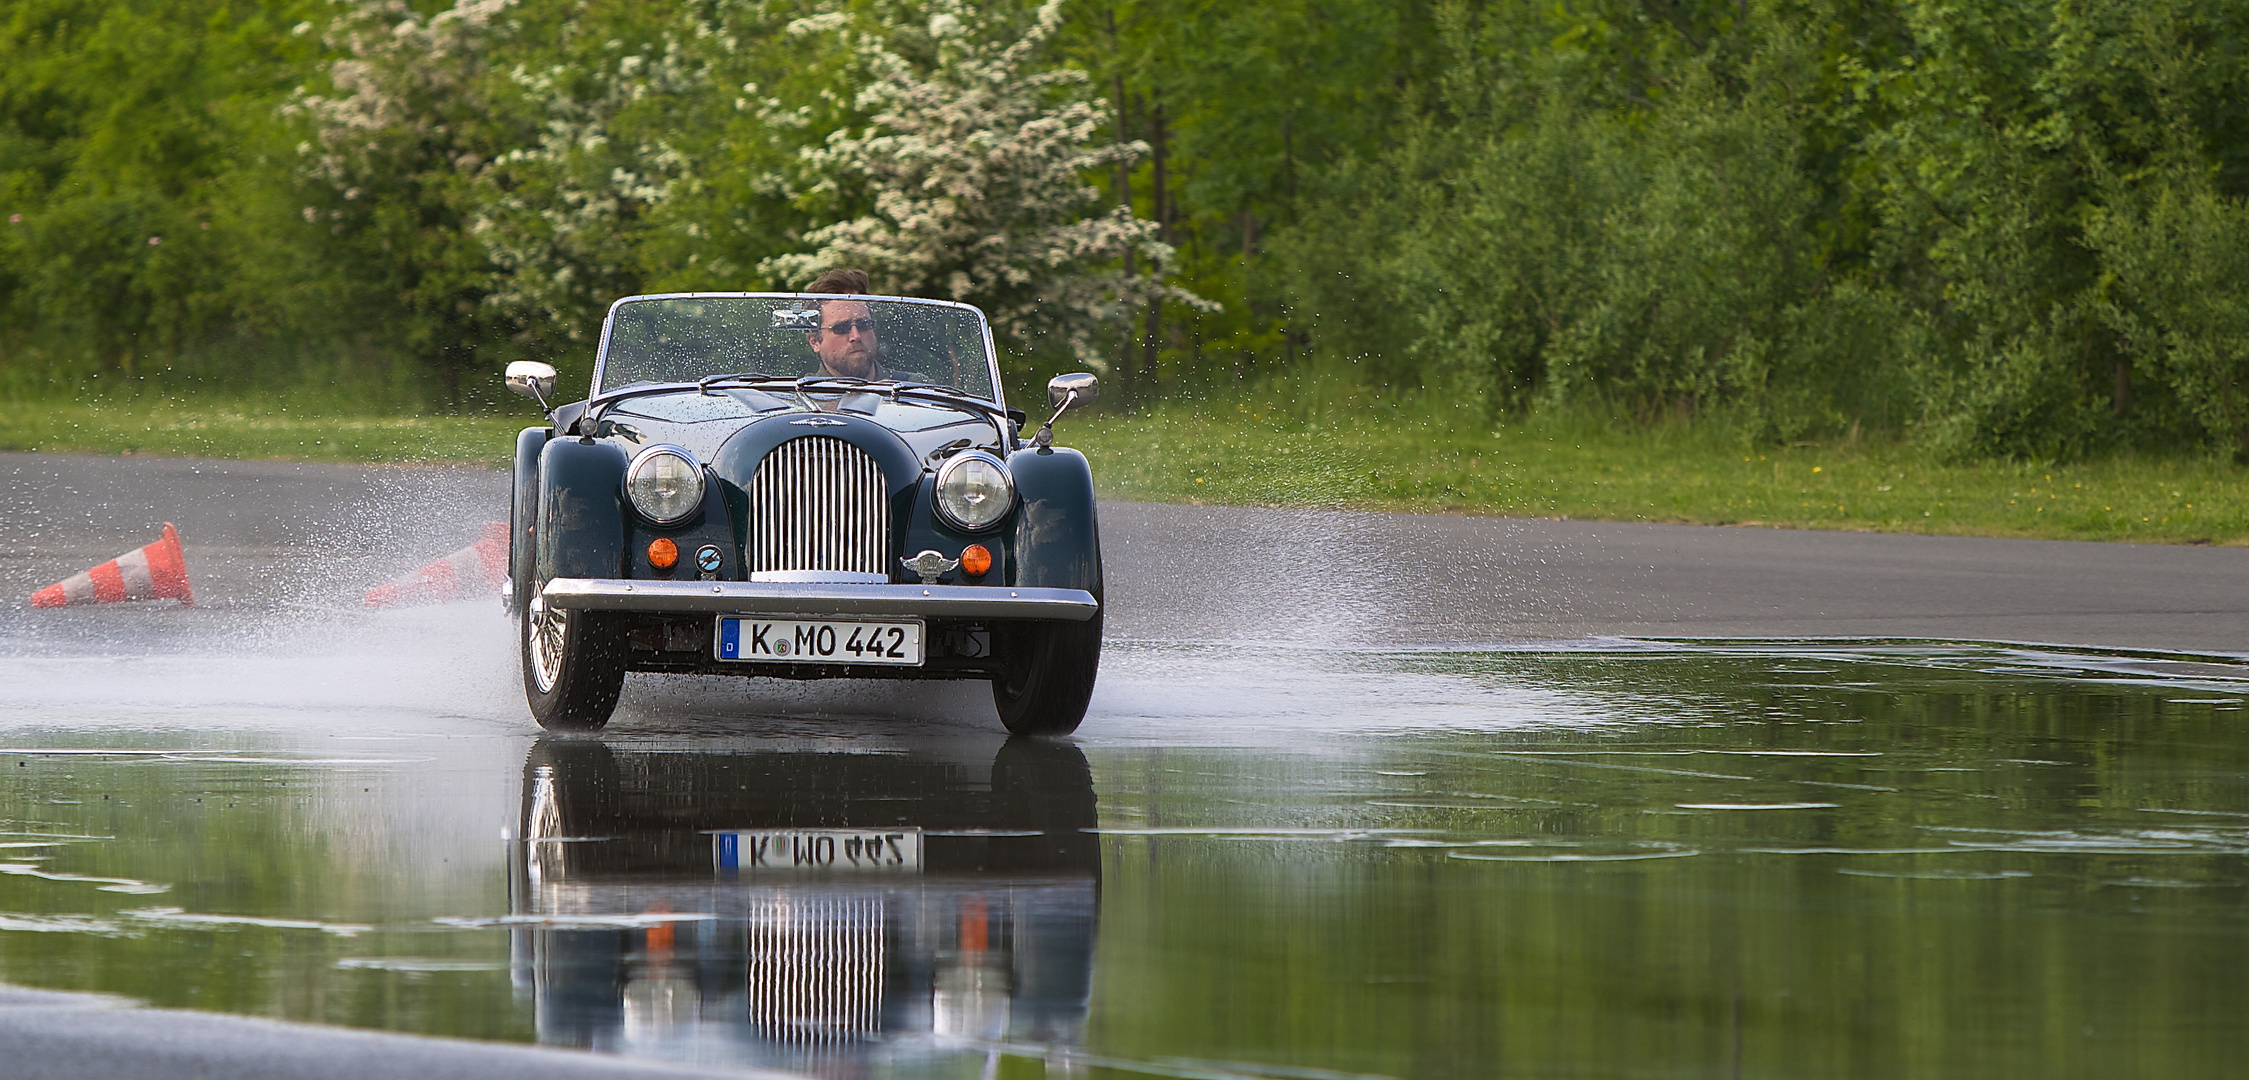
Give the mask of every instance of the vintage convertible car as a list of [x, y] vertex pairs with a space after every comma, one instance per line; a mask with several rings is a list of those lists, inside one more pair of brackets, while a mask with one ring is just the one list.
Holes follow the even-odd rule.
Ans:
[[971, 305], [895, 297], [775, 294], [674, 294], [622, 298], [607, 313], [588, 399], [553, 406], [554, 369], [524, 360], [508, 366], [507, 385], [546, 406], [551, 424], [520, 433], [515, 461], [507, 601], [519, 620], [524, 681], [531, 713], [547, 729], [597, 729], [609, 720], [628, 670], [808, 679], [887, 677], [990, 680], [999, 718], [1014, 734], [1065, 735], [1080, 723], [1095, 681], [1104, 611], [1100, 546], [1091, 476], [1082, 454], [1051, 445], [1052, 422], [1098, 393], [1093, 375], [1062, 375], [1049, 384], [1051, 415], [1026, 443], [1023, 413], [1007, 408], [987, 322]]

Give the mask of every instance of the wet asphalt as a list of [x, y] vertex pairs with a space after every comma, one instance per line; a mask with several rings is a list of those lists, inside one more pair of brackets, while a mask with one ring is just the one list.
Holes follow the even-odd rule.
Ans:
[[114, 997], [0, 987], [0, 1052], [7, 1062], [6, 1075], [17, 1080], [90, 1080], [94, 1078], [148, 1078], [152, 1080], [293, 1080], [322, 1077], [413, 1077], [428, 1080], [491, 1080], [509, 1077], [540, 1077], [552, 1080], [621, 1080], [638, 1077], [746, 1077], [757, 1073], [682, 1068], [623, 1058], [460, 1040], [437, 1040], [179, 1010], [142, 1009]]
[[[1849, 638], [2016, 642], [2233, 655], [2249, 653], [2249, 550], [1113, 503], [1103, 506], [1111, 638], [1137, 644], [1218, 643], [1354, 652], [1468, 644], [1570, 644], [1618, 638]], [[481, 521], [506, 516], [504, 477], [485, 470], [0, 454], [0, 589], [20, 598], [0, 637], [2, 723], [16, 730], [101, 726], [122, 711], [161, 708], [179, 730], [259, 723], [250, 713], [352, 706], [359, 736], [425, 740], [458, 736], [457, 712], [478, 732], [527, 738], [529, 721], [505, 716], [513, 650], [479, 621], [472, 630], [410, 614], [383, 616], [382, 635], [413, 640], [429, 671], [397, 672], [398, 650], [352, 653], [364, 590], [476, 539]], [[0, 1055], [12, 1077], [697, 1076], [674, 1066], [526, 1047], [447, 1041], [134, 1006], [115, 998], [0, 990]], [[33, 613], [22, 598], [41, 586], [153, 539], [162, 521], [178, 524], [200, 604], [193, 612], [156, 604], [130, 619], [118, 609]], [[1088, 733], [1164, 691], [1140, 681], [1098, 693]], [[696, 690], [670, 685], [628, 689], [625, 726]], [[353, 657], [314, 680], [285, 666], [297, 652]], [[953, 707], [967, 725], [993, 722], [975, 693], [958, 694]], [[1266, 693], [1273, 687], [1229, 686], [1222, 672], [1195, 691], [1206, 696]], [[196, 659], [215, 644], [246, 662], [224, 669]], [[227, 708], [202, 715], [198, 702], [223, 700]]]
[[[1568, 641], [1601, 638], [1920, 638], [2227, 653], [2249, 652], [2249, 548], [2171, 546], [1126, 503], [1103, 506], [1110, 636], [1155, 641], [1235, 641], [1368, 647]], [[0, 454], [0, 589], [20, 595], [155, 538], [162, 521], [178, 524], [203, 606], [323, 608], [354, 603], [366, 588], [476, 539], [480, 522], [506, 516], [505, 478], [487, 470]]]

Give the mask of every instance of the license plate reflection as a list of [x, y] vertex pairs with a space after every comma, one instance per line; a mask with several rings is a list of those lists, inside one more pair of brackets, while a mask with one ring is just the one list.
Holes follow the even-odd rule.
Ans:
[[713, 833], [715, 866], [721, 872], [848, 872], [919, 873], [922, 863], [922, 832], [917, 828], [894, 829], [731, 831]]

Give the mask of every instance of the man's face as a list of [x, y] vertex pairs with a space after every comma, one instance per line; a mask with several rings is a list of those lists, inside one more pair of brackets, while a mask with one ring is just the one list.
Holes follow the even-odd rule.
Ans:
[[808, 335], [811, 346], [821, 360], [824, 371], [830, 375], [872, 379], [875, 367], [876, 335], [870, 307], [865, 301], [822, 301], [822, 328]]

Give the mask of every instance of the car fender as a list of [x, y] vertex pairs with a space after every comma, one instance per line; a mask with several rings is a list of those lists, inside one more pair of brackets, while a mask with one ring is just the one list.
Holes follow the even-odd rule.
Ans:
[[535, 567], [537, 509], [540, 492], [539, 481], [542, 450], [553, 436], [553, 429], [545, 427], [529, 427], [520, 432], [515, 455], [509, 519], [508, 571], [510, 588], [505, 602], [510, 614], [520, 613], [528, 600], [528, 592]]
[[1015, 584], [1026, 587], [1080, 589], [1091, 593], [1098, 602], [1104, 596], [1097, 510], [1090, 470], [1084, 457], [1073, 449], [1048, 447], [1019, 449], [1007, 461], [1020, 500], [1014, 524]]
[[622, 449], [610, 443], [555, 438], [545, 445], [539, 459], [539, 515], [536, 528], [536, 580], [544, 582], [555, 578], [616, 578], [625, 576], [626, 523], [623, 502], [623, 480], [628, 461]]

